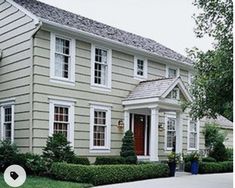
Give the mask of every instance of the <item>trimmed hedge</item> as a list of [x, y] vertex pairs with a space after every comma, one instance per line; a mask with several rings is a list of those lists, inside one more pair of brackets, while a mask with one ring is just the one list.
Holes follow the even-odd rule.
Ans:
[[106, 165], [121, 164], [126, 164], [126, 162], [125, 158], [119, 156], [115, 156], [113, 157], [96, 157], [95, 165]]
[[231, 172], [233, 172], [233, 162], [231, 161], [226, 161], [222, 162], [203, 162], [199, 163], [199, 172], [200, 174], [213, 173]]
[[217, 160], [212, 157], [203, 157], [202, 160], [202, 162], [217, 162], [215, 161]]
[[89, 159], [87, 157], [83, 157], [73, 156], [71, 160], [68, 161], [68, 163], [77, 164], [86, 165], [90, 165]]
[[169, 172], [168, 166], [164, 164], [157, 164], [135, 165], [96, 165], [98, 166], [92, 165], [88, 166], [82, 165], [78, 165], [63, 163], [54, 163], [51, 170], [52, 174], [56, 179], [63, 180], [73, 181], [81, 183], [90, 183], [94, 185], [100, 185], [116, 183], [132, 181], [137, 180], [148, 179], [152, 178], [167, 177]]
[[[199, 174], [215, 173], [232, 172], [233, 172], [233, 161], [225, 161], [223, 162], [199, 162]], [[188, 162], [186, 163], [185, 164], [185, 171], [187, 172], [191, 172], [191, 164], [192, 163]]]

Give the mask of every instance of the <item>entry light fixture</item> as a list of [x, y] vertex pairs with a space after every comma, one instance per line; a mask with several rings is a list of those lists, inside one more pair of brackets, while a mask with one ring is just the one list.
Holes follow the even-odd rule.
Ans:
[[124, 128], [124, 121], [120, 119], [119, 121], [118, 119], [117, 127], [120, 128]]

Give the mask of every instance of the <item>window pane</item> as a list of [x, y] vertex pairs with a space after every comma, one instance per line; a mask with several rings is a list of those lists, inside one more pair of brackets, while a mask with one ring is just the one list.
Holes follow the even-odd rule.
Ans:
[[175, 132], [176, 134], [175, 130], [176, 120], [173, 118], [168, 118], [167, 123], [167, 146], [168, 148], [172, 148], [173, 146], [173, 144], [175, 140]]
[[107, 127], [101, 126], [94, 126], [94, 140], [93, 142], [94, 146], [105, 146], [105, 128]]
[[144, 61], [143, 60], [137, 59], [137, 75], [143, 76], [144, 74]]
[[60, 38], [56, 38], [56, 52], [63, 54], [69, 55], [70, 41], [68, 40], [62, 39]]
[[105, 50], [100, 49], [96, 48], [95, 51], [95, 60], [94, 64], [95, 62], [94, 69], [94, 83], [104, 85], [108, 84], [107, 83], [107, 73], [108, 69], [107, 60], [107, 51]]
[[55, 135], [57, 133], [62, 133], [67, 139], [67, 130], [68, 126], [67, 128], [68, 124], [64, 123], [54, 123], [54, 131]]
[[169, 68], [168, 71], [168, 77], [171, 78], [175, 78], [177, 75], [177, 71], [178, 70], [174, 69]]

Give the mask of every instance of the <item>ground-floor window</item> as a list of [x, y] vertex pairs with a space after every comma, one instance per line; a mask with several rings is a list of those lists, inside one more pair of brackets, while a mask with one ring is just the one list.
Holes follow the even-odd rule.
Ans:
[[108, 106], [95, 105], [91, 105], [90, 114], [90, 149], [93, 150], [100, 150], [104, 149], [105, 150], [109, 150], [110, 148], [110, 144], [111, 118], [111, 108]]
[[1, 140], [8, 140], [12, 142], [14, 141], [14, 103], [12, 102], [5, 102], [1, 104], [0, 105], [1, 126]]
[[50, 136], [56, 133], [61, 133], [66, 137], [69, 142], [71, 142], [71, 145], [73, 145], [74, 139], [74, 102], [58, 100], [50, 100], [50, 115], [49, 120], [49, 134]]
[[167, 150], [171, 150], [173, 147], [175, 143], [176, 133], [176, 118], [170, 117], [166, 117], [166, 135], [165, 133], [166, 141], [166, 148]]
[[188, 147], [189, 149], [193, 149], [194, 150], [198, 148], [198, 143], [197, 145], [198, 141], [198, 126], [196, 121], [189, 120], [191, 121], [189, 121], [188, 136]]

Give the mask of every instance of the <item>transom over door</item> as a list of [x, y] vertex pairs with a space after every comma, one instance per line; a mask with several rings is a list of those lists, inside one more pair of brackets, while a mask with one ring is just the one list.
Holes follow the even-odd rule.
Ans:
[[135, 113], [134, 118], [134, 134], [135, 146], [135, 150], [137, 155], [144, 155], [145, 146], [144, 142], [145, 144], [145, 116], [143, 115], [136, 115]]

